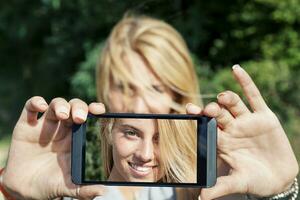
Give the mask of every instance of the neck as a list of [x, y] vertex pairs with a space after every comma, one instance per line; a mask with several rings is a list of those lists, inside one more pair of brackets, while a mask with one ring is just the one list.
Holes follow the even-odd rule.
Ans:
[[122, 194], [124, 198], [124, 199], [129, 200], [135, 200], [137, 197], [136, 196], [138, 192], [142, 189], [144, 188], [142, 187], [133, 187], [123, 186], [119, 186], [118, 189]]
[[[144, 187], [137, 187], [119, 186], [118, 189], [122, 194], [124, 198], [124, 199], [129, 200], [134, 200], [135, 198], [135, 193], [136, 193]], [[113, 181], [126, 182], [124, 178], [119, 174], [117, 169], [114, 167], [113, 167], [111, 172], [108, 178], [108, 181]]]
[[120, 175], [118, 171], [115, 167], [114, 165], [112, 169], [112, 170], [108, 178], [108, 181], [120, 181], [125, 182], [124, 178]]

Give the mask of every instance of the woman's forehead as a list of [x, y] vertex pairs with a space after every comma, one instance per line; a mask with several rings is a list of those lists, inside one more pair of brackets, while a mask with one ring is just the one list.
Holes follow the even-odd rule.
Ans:
[[[131, 52], [131, 53], [124, 54], [123, 58], [122, 59], [124, 64], [122, 67], [129, 73], [131, 77], [127, 77], [125, 74], [121, 77], [126, 79], [129, 79], [125, 81], [131, 82], [139, 82], [155, 84], [163, 84], [159, 77], [158, 76], [154, 71], [147, 63], [145, 59], [144, 60], [142, 56], [135, 52]], [[121, 75], [119, 74], [118, 76], [114, 76], [115, 80], [116, 79]], [[118, 81], [120, 80], [116, 80], [114, 81]]]
[[153, 119], [145, 119], [127, 118], [120, 118], [115, 121], [114, 127], [120, 128], [121, 127], [130, 127], [135, 129], [141, 132], [146, 133], [152, 133], [152, 134], [157, 132], [157, 124], [155, 120]]

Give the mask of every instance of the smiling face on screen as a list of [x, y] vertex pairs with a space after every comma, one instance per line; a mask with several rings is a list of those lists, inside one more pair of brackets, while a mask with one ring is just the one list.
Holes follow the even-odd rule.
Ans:
[[162, 175], [160, 171], [159, 157], [158, 138], [157, 125], [153, 119], [131, 119], [120, 119], [116, 120], [112, 129], [112, 135], [111, 140], [113, 159], [114, 163], [109, 179], [111, 181], [119, 181], [142, 182], [154, 182], [160, 179]]

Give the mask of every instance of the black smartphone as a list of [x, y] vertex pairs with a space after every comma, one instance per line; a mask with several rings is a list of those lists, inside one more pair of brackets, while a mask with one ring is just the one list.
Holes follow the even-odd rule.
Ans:
[[210, 187], [214, 185], [216, 181], [216, 155], [217, 127], [215, 119], [209, 117], [197, 115], [175, 114], [143, 114], [121, 113], [104, 113], [106, 114], [96, 115], [89, 114], [86, 122], [80, 125], [74, 124], [72, 130], [72, 146], [71, 169], [72, 182], [79, 185], [90, 184], [145, 186]]

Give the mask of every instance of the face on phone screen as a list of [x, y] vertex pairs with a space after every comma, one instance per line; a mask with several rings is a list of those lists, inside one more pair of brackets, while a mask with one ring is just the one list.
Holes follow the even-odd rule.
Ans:
[[172, 183], [196, 183], [197, 179], [197, 120], [171, 119], [148, 119], [126, 118], [107, 118], [95, 119], [89, 121], [87, 126], [85, 164], [85, 181], [131, 182], [149, 182]]

